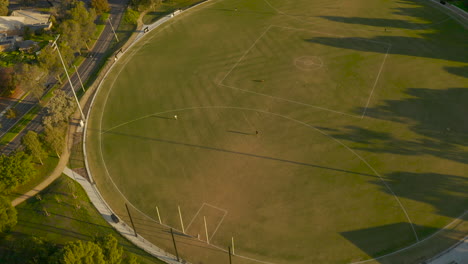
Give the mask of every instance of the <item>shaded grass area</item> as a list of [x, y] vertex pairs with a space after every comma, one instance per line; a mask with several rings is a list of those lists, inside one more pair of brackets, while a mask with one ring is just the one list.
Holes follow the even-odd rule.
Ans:
[[[142, 263], [163, 263], [149, 255], [129, 242], [114, 230], [102, 217], [90, 202], [80, 185], [66, 176], [62, 175], [48, 187], [40, 193], [41, 200], [34, 197], [16, 207], [18, 214], [18, 223], [9, 234], [0, 241], [0, 261], [5, 264], [8, 259], [2, 259], [8, 256], [8, 246], [20, 239], [29, 236], [33, 236], [42, 237], [51, 242], [62, 245], [69, 241], [78, 239], [83, 240], [92, 240], [96, 237], [111, 234], [116, 237], [127, 254], [131, 253], [136, 255]], [[23, 261], [15, 258], [16, 263], [20, 263]], [[49, 216], [46, 215], [45, 211], [49, 212]]]

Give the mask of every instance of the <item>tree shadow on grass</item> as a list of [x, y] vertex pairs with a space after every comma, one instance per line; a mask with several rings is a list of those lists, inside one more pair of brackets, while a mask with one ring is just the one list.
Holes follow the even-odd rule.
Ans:
[[[325, 16], [320, 17], [330, 21], [345, 23], [344, 24], [381, 27], [382, 35], [369, 38], [362, 38], [365, 40], [391, 44], [392, 46], [388, 54], [395, 54], [418, 57], [431, 58], [462, 62], [468, 62], [468, 54], [466, 51], [468, 47], [468, 36], [466, 29], [460, 25], [452, 23], [449, 28], [444, 25], [439, 27], [441, 21], [434, 21], [434, 24], [417, 23], [401, 19], [377, 18], [355, 17]], [[349, 37], [314, 37], [306, 40], [306, 41], [319, 44], [346, 49], [368, 52], [384, 53], [387, 52], [375, 46], [369, 48], [365, 45], [356, 45], [355, 38]], [[410, 7], [402, 7], [394, 8], [393, 14], [402, 15], [424, 21], [429, 21], [425, 14], [428, 7], [425, 5], [413, 0], [399, 1], [405, 4], [410, 4]], [[417, 32], [417, 37], [398, 36], [390, 35], [389, 32], [385, 32], [388, 27], [404, 29], [423, 29], [428, 27], [430, 25], [432, 30]]]
[[199, 149], [210, 151], [215, 151], [221, 153], [225, 153], [244, 156], [266, 160], [268, 160], [290, 164], [294, 165], [311, 167], [321, 169], [333, 171], [364, 176], [373, 177], [377, 178], [377, 176], [372, 174], [368, 174], [359, 172], [324, 166], [314, 164], [305, 162], [291, 160], [263, 155], [259, 155], [254, 153], [249, 153], [220, 148], [178, 141], [159, 138], [135, 135], [113, 131], [106, 131], [105, 134], [110, 134], [118, 136], [130, 137], [135, 138], [141, 140], [146, 140], [164, 143], [184, 146]]
[[468, 66], [463, 66], [459, 67], [444, 67], [445, 70], [450, 73], [456, 75], [466, 78], [468, 78]]
[[[412, 156], [429, 155], [468, 164], [468, 128], [468, 88], [451, 88], [443, 90], [420, 88], [408, 88], [404, 99], [396, 100], [385, 100], [379, 105], [367, 109], [365, 116], [398, 123], [405, 125], [418, 136], [411, 139], [397, 137], [387, 132], [381, 132], [357, 126], [347, 126], [340, 129], [334, 129], [328, 128], [329, 134], [336, 138], [357, 143], [356, 149], [376, 153], [389, 153]], [[357, 108], [354, 112], [362, 113], [365, 108]]]
[[[345, 238], [365, 253], [372, 258], [377, 258], [376, 261], [384, 264], [397, 263], [403, 264], [410, 263], [424, 263], [424, 261], [433, 255], [448, 247], [457, 243], [457, 241], [449, 236], [451, 235], [446, 235], [439, 239], [439, 247], [442, 245], [442, 248], [437, 248], [430, 253], [426, 250], [411, 252], [414, 254], [405, 255], [405, 252], [398, 252], [398, 250], [408, 247], [416, 243], [413, 236], [408, 223], [397, 223], [379, 226], [344, 232], [339, 233]], [[439, 229], [427, 226], [413, 225], [418, 230], [425, 230], [429, 233], [434, 233], [440, 230]], [[443, 230], [448, 233], [457, 233], [457, 231], [451, 230]], [[389, 237], [394, 237], [397, 235], [399, 239], [389, 240]]]
[[[468, 182], [467, 178], [459, 176], [427, 172], [423, 173], [416, 173], [410, 172], [398, 171], [384, 175], [384, 179], [397, 196], [431, 205], [434, 211], [425, 211], [427, 212], [417, 211], [413, 212], [411, 208], [407, 208], [409, 215], [416, 214], [434, 214], [455, 218], [459, 217], [467, 209], [468, 199]], [[392, 195], [387, 188], [382, 187], [381, 181], [370, 180], [369, 182], [379, 186], [382, 191]], [[419, 234], [426, 235], [432, 232], [429, 230], [417, 230]]]

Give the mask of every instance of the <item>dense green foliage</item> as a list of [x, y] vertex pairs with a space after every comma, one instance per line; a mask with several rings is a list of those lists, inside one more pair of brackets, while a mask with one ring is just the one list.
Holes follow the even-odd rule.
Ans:
[[8, 232], [12, 229], [11, 228], [15, 226], [17, 222], [17, 214], [16, 210], [11, 204], [10, 200], [3, 196], [0, 196], [0, 234], [3, 233]]
[[109, 11], [110, 9], [109, 5], [108, 0], [91, 0], [91, 7], [95, 9], [97, 14], [97, 15], [101, 15], [101, 14]]
[[19, 185], [26, 182], [34, 175], [35, 171], [34, 166], [32, 162], [32, 157], [28, 155], [23, 152], [17, 152], [8, 156], [4, 155], [0, 155], [0, 192], [7, 193]]
[[0, 0], [0, 16], [6, 16], [8, 13], [9, 0]]
[[162, 262], [150, 256], [117, 233], [104, 219], [90, 202], [84, 191], [77, 182], [63, 175], [40, 193], [41, 200], [34, 197], [17, 206], [18, 214], [18, 223], [7, 236], [0, 238], [0, 263], [16, 264], [51, 263], [53, 254], [55, 260], [60, 259], [65, 251], [57, 252], [69, 243], [81, 240], [81, 244], [89, 242], [98, 245], [106, 263], [118, 263], [122, 264], [133, 263], [136, 254], [140, 263], [156, 263], [161, 264]]
[[8, 96], [12, 94], [16, 88], [16, 81], [14, 77], [14, 69], [11, 67], [0, 67], [0, 96]]

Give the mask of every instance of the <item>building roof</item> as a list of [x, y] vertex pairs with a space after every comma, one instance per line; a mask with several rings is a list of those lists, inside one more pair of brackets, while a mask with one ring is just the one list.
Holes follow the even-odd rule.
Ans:
[[24, 19], [24, 23], [25, 25], [29, 25], [48, 24], [50, 21], [50, 14], [42, 13], [38, 11], [32, 10], [16, 10], [11, 13], [11, 17], [23, 17]]
[[18, 17], [4, 16], [0, 16], [0, 32], [4, 32], [11, 31], [19, 30], [23, 27], [25, 19], [24, 17]]

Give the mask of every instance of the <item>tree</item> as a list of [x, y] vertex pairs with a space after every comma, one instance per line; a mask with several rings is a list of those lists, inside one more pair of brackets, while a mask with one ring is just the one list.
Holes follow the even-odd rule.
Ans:
[[56, 264], [105, 264], [104, 256], [101, 249], [98, 245], [93, 242], [87, 242], [79, 240], [77, 241], [68, 243], [52, 257], [49, 261], [49, 263]]
[[60, 158], [60, 154], [62, 149], [65, 142], [64, 135], [64, 131], [63, 127], [58, 127], [46, 126], [44, 135], [44, 139], [51, 149], [53, 149], [59, 158]]
[[82, 28], [78, 22], [70, 19], [68, 20], [63, 21], [65, 22], [60, 23], [58, 30], [60, 32], [61, 36], [61, 40], [62, 42], [66, 42], [71, 49], [75, 52], [80, 52], [81, 48], [85, 47], [86, 38], [83, 38], [83, 35]]
[[39, 99], [43, 95], [46, 78], [46, 74], [39, 66], [23, 63], [18, 65], [17, 65], [15, 77], [19, 87], [25, 92], [29, 92]]
[[16, 226], [17, 220], [17, 213], [15, 208], [11, 205], [11, 201], [5, 197], [4, 196], [0, 196], [0, 233], [4, 233], [10, 231], [12, 227]]
[[65, 121], [67, 121], [71, 114], [75, 111], [76, 107], [76, 103], [72, 97], [66, 95], [64, 91], [58, 90], [54, 92], [55, 96], [51, 99], [47, 105], [46, 110], [46, 114], [43, 119], [43, 124], [46, 126], [54, 127]]
[[95, 9], [98, 16], [105, 12], [108, 12], [110, 9], [108, 2], [108, 0], [91, 0], [91, 7]]
[[91, 38], [96, 30], [96, 26], [95, 21], [97, 16], [96, 11], [92, 8], [89, 10], [86, 9], [84, 2], [79, 1], [69, 12], [69, 17], [67, 18], [80, 24], [81, 29], [80, 33], [82, 34], [80, 36], [83, 41], [86, 41]]
[[[55, 75], [57, 80], [61, 81], [59, 74], [63, 71], [63, 66], [60, 60], [57, 50], [50, 45], [48, 45], [42, 49], [39, 54], [37, 58], [40, 67], [51, 75]], [[71, 62], [74, 57], [74, 52], [70, 47], [67, 42], [63, 42], [60, 38], [58, 44], [65, 65], [69, 66]]]
[[0, 0], [0, 16], [6, 16], [8, 13], [9, 0]]
[[28, 131], [26, 135], [22, 137], [22, 142], [26, 149], [28, 153], [29, 154], [35, 158], [39, 160], [42, 166], [43, 165], [43, 161], [42, 160], [47, 154], [44, 150], [36, 132], [32, 131]]
[[14, 92], [16, 88], [16, 84], [14, 76], [14, 69], [11, 67], [0, 67], [0, 95], [6, 96], [10, 96]]
[[26, 263], [30, 264], [37, 263], [48, 263], [49, 256], [51, 256], [60, 249], [57, 245], [42, 238], [33, 236], [29, 236], [22, 239], [14, 240], [7, 245], [7, 249], [5, 253], [1, 259], [6, 263]]
[[120, 264], [122, 259], [123, 250], [121, 246], [119, 246], [117, 239], [111, 235], [106, 235], [108, 236], [101, 237], [96, 239], [95, 241], [100, 247], [104, 256], [104, 260], [105, 260], [107, 264]]
[[35, 174], [35, 171], [31, 156], [28, 155], [23, 152], [17, 152], [8, 156], [4, 155], [0, 155], [0, 193], [7, 193], [17, 187], [17, 186], [26, 182]]
[[6, 112], [6, 118], [9, 119], [15, 119], [17, 117], [17, 113], [15, 109], [9, 108]]

